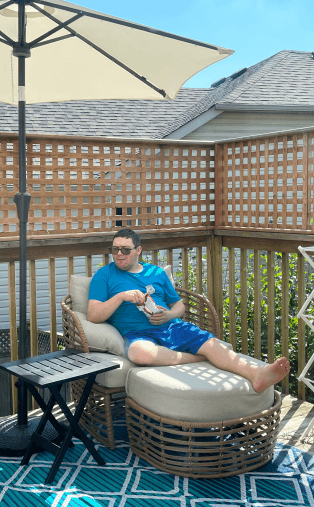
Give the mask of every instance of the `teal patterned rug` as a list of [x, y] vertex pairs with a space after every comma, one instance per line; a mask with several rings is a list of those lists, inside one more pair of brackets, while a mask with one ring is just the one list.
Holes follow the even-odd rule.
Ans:
[[170, 475], [157, 470], [131, 453], [129, 446], [125, 422], [119, 419], [115, 423], [116, 448], [113, 452], [100, 445], [98, 450], [107, 462], [106, 467], [99, 467], [80, 441], [74, 439], [75, 447], [67, 451], [65, 458], [52, 485], [45, 485], [44, 481], [51, 465], [53, 457], [47, 451], [33, 456], [28, 467], [20, 467], [20, 458], [0, 458], [0, 507], [27, 507], [31, 506], [60, 507], [210, 507], [279, 507], [314, 506], [314, 457], [296, 448], [281, 444], [277, 444], [275, 455], [272, 462], [257, 470], [247, 474], [228, 478], [207, 480], [203, 479], [196, 480]]

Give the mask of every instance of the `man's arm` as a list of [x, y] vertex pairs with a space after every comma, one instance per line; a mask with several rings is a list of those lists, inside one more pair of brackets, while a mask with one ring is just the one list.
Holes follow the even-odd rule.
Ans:
[[183, 302], [180, 300], [170, 305], [169, 304], [170, 310], [166, 310], [161, 313], [155, 314], [150, 317], [150, 323], [154, 325], [158, 325], [163, 324], [173, 319], [177, 318], [181, 318], [184, 314], [185, 310], [185, 306]]
[[96, 300], [89, 300], [88, 304], [87, 315], [87, 320], [94, 323], [100, 323], [108, 320], [111, 316], [124, 301], [128, 301], [137, 304], [143, 304], [145, 300], [145, 295], [141, 291], [137, 290], [129, 290], [117, 294], [111, 298], [104, 302]]

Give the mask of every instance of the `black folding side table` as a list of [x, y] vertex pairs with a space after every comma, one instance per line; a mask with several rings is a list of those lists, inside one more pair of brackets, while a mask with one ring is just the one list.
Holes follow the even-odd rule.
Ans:
[[[23, 381], [43, 412], [36, 431], [32, 435], [30, 443], [20, 464], [27, 465], [38, 445], [54, 455], [55, 459], [45, 481], [46, 484], [52, 483], [69, 445], [73, 447], [72, 438], [74, 435], [81, 440], [99, 465], [104, 466], [106, 463], [97, 451], [91, 438], [86, 435], [79, 425], [79, 420], [83, 411], [97, 374], [117, 368], [120, 365], [113, 365], [104, 359], [92, 357], [75, 349], [67, 349], [60, 351], [16, 361], [0, 364], [0, 368], [19, 378]], [[87, 382], [78, 405], [73, 416], [60, 392], [62, 384], [81, 378], [87, 378]], [[43, 437], [42, 433], [49, 420], [60, 436], [63, 442], [58, 445]], [[57, 421], [51, 412], [56, 401], [69, 422], [68, 428]], [[42, 388], [46, 387], [52, 392], [47, 405], [35, 387]]]

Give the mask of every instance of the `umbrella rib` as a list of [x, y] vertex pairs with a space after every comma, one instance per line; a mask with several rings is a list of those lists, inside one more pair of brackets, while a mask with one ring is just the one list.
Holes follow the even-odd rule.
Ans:
[[53, 29], [49, 31], [45, 34], [41, 36], [29, 43], [29, 47], [31, 48], [36, 46], [37, 44], [51, 35], [62, 29], [67, 27], [67, 26], [83, 16], [83, 15], [84, 14], [80, 13], [63, 23]]
[[39, 43], [32, 47], [34, 48], [38, 47], [60, 41], [65, 39], [74, 37], [74, 35], [72, 34], [69, 34], [62, 36], [51, 39], [50, 40]]
[[9, 43], [9, 42], [5, 40], [0, 38], [0, 43], [3, 43], [11, 47], [12, 47], [11, 43]]
[[3, 32], [0, 29], [0, 35], [5, 39], [8, 44], [12, 46], [14, 45], [14, 41], [8, 36]]
[[91, 12], [87, 12], [71, 7], [60, 5], [50, 1], [44, 0], [36, 0], [36, 3], [57, 8], [58, 9], [65, 10], [71, 12], [83, 12], [85, 16], [91, 17], [112, 23], [122, 25], [131, 28], [161, 36], [174, 39], [183, 42], [218, 51], [221, 50], [228, 53], [233, 52], [210, 44], [205, 43], [167, 32], [155, 29], [127, 21], [122, 19], [110, 17], [105, 15]]
[[166, 97], [166, 92], [163, 90], [157, 87], [146, 79], [144, 76], [141, 76], [130, 68], [121, 62], [98, 46], [68, 26], [64, 26], [64, 23], [61, 23], [61, 21], [42, 9], [37, 5], [33, 2], [29, 2], [29, 5], [33, 6], [36, 9], [50, 19], [59, 25], [63, 24], [63, 28], [69, 32], [100, 53], [128, 72], [135, 77], [164, 97]]

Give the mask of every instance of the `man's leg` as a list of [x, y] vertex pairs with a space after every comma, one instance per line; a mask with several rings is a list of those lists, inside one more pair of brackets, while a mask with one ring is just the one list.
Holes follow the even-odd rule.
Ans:
[[199, 349], [196, 355], [184, 352], [179, 352], [171, 350], [165, 347], [156, 345], [150, 341], [140, 340], [134, 342], [129, 346], [128, 356], [130, 360], [136, 364], [143, 366], [166, 366], [191, 363], [208, 360], [218, 368], [237, 374], [250, 380], [255, 391], [262, 392], [272, 385], [276, 384], [282, 380], [290, 370], [289, 362], [284, 358], [277, 359], [275, 363], [262, 366], [258, 366], [250, 361], [249, 355], [245, 358], [241, 357], [221, 342], [215, 338], [209, 338]]
[[207, 360], [206, 356], [199, 354], [194, 355], [190, 353], [174, 351], [163, 346], [159, 346], [148, 340], [138, 340], [133, 342], [132, 342], [128, 350], [128, 358], [136, 364], [143, 366], [168, 366], [180, 364], [184, 364], [197, 362]]
[[250, 362], [249, 356], [246, 358], [241, 357], [235, 352], [229, 349], [221, 342], [215, 338], [211, 338], [204, 343], [199, 349], [197, 353], [205, 356], [212, 364], [221, 369], [237, 374], [250, 380], [255, 391], [262, 392], [271, 386], [279, 382], [286, 376], [290, 369], [289, 361], [284, 358], [277, 359], [274, 363], [263, 366], [259, 366]]

